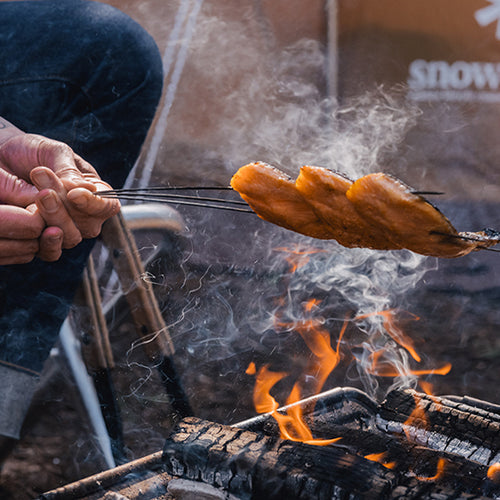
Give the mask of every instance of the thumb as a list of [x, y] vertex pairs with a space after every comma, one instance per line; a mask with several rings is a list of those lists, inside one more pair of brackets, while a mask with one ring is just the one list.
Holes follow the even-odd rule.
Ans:
[[0, 168], [0, 202], [18, 206], [25, 207], [31, 203], [33, 203], [38, 192], [38, 190], [35, 186]]

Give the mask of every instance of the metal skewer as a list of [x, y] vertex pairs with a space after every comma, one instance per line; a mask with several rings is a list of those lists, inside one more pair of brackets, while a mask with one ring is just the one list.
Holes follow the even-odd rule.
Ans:
[[233, 190], [229, 187], [184, 187], [180, 188], [162, 187], [152, 187], [148, 188], [133, 188], [99, 191], [93, 194], [107, 198], [117, 198], [126, 200], [159, 202], [202, 207], [227, 210], [248, 213], [256, 213], [249, 208], [246, 202], [239, 200], [233, 200], [221, 198], [179, 194], [170, 192], [178, 189], [185, 190]]
[[[98, 195], [111, 194], [127, 194], [136, 193], [167, 192], [181, 190], [206, 190], [233, 191], [233, 188], [229, 186], [182, 186], [178, 187], [164, 186], [153, 186], [151, 187], [144, 187], [115, 189], [97, 192]], [[444, 195], [445, 193], [441, 191], [423, 191], [415, 190], [410, 193], [417, 195]]]
[[238, 200], [231, 200], [218, 198], [176, 194], [162, 194], [136, 193], [121, 193], [112, 193], [106, 194], [96, 193], [103, 197], [115, 197], [132, 199], [136, 199], [141, 197], [149, 199], [153, 197], [159, 200], [163, 199], [170, 200], [178, 199], [183, 200], [192, 200], [213, 202], [228, 203], [238, 205], [248, 206], [244, 201]]
[[422, 195], [420, 196], [429, 195], [442, 195], [446, 194], [444, 192], [436, 191], [411, 191], [412, 194], [417, 195]]
[[[163, 186], [155, 186], [151, 187], [146, 187], [115, 189], [95, 192], [94, 194], [102, 197], [113, 198], [136, 201], [147, 201], [169, 203], [176, 203], [180, 205], [196, 206], [200, 207], [218, 209], [248, 213], [256, 213], [249, 208], [246, 202], [239, 200], [231, 200], [222, 198], [206, 197], [195, 195], [187, 195], [175, 193], [171, 191], [184, 191], [188, 190], [197, 191], [201, 190], [206, 191], [233, 191], [233, 188], [229, 186], [183, 186], [179, 187]], [[424, 195], [440, 195], [445, 193], [430, 191], [412, 191], [413, 194]]]
[[142, 192], [152, 192], [165, 191], [165, 192], [181, 190], [224, 190], [231, 191], [234, 189], [229, 186], [152, 186], [148, 187], [123, 188], [100, 191], [95, 194], [108, 194]]
[[[457, 234], [444, 233], [437, 231], [431, 231], [430, 234], [433, 234], [452, 238], [459, 239], [464, 241], [468, 241], [479, 242], [484, 241], [484, 240], [480, 238], [476, 238], [468, 236]], [[483, 246], [479, 246], [479, 244], [477, 248], [488, 251], [500, 253], [500, 249], [494, 249], [489, 247]], [[500, 240], [500, 233], [499, 235], [499, 242]]]
[[[163, 186], [154, 186], [152, 187], [115, 189], [95, 192], [95, 195], [107, 198], [117, 198], [125, 200], [158, 202], [192, 206], [225, 210], [255, 214], [245, 201], [207, 196], [190, 195], [175, 193], [171, 191], [197, 191], [201, 190], [206, 191], [233, 191], [233, 188], [229, 186], [183, 186], [179, 187]], [[436, 231], [432, 231], [428, 234], [435, 234], [447, 237], [470, 241], [478, 242], [485, 241], [480, 238], [476, 238], [459, 234], [441, 233]], [[441, 195], [445, 192], [431, 191], [412, 191], [412, 194], [421, 195]], [[477, 248], [489, 251], [500, 253], [500, 250], [478, 245]], [[498, 234], [494, 230], [492, 233]], [[500, 232], [498, 235], [500, 241]]]
[[[200, 207], [218, 209], [241, 212], [247, 213], [251, 213], [255, 214], [252, 209], [247, 208], [232, 206], [228, 203], [232, 203], [230, 201], [226, 204], [217, 205], [205, 202], [201, 202], [189, 201], [177, 198], [173, 198], [149, 196], [129, 196], [125, 195], [123, 196], [104, 196], [110, 198], [117, 198], [138, 201], [163, 202], [164, 203], [175, 203], [181, 205], [195, 206]], [[220, 203], [226, 203], [222, 201], [224, 200], [219, 200]]]

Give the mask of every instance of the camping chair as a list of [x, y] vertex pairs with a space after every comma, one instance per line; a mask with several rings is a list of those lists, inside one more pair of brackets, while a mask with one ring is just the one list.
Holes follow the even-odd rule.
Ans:
[[[121, 462], [124, 458], [124, 449], [120, 410], [115, 393], [112, 375], [114, 363], [106, 315], [120, 301], [125, 300], [135, 325], [135, 329], [145, 353], [157, 370], [174, 412], [181, 417], [193, 414], [175, 369], [173, 359], [175, 349], [150, 282], [144, 278], [148, 262], [168, 253], [169, 245], [159, 244], [146, 263], [141, 260], [133, 231], [158, 231], [164, 235], [163, 242], [179, 236], [185, 227], [180, 214], [165, 204], [145, 204], [140, 205], [124, 205], [120, 213], [105, 223], [101, 235], [103, 249], [97, 257], [111, 264], [120, 285], [120, 291], [103, 303], [100, 291], [95, 252], [89, 258], [77, 300], [84, 305], [88, 315], [88, 321], [78, 321], [78, 335], [69, 317], [64, 324], [60, 335], [61, 343], [76, 381], [85, 406], [90, 415], [90, 407], [94, 408], [94, 415], [91, 420], [107, 465], [112, 468], [116, 461]], [[96, 419], [95, 408], [100, 409], [100, 414]]]

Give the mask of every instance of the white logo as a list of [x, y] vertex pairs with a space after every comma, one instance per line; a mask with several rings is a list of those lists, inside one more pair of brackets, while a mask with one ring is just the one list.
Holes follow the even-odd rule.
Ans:
[[496, 38], [500, 41], [500, 0], [488, 0], [492, 5], [479, 9], [481, 10], [476, 11], [474, 15], [476, 20], [480, 26], [484, 27], [496, 21], [497, 21], [496, 34]]
[[[417, 101], [455, 101], [493, 103], [500, 103], [500, 62], [474, 61], [457, 60], [452, 62], [444, 60], [432, 60], [416, 59], [410, 63], [408, 78], [408, 98]], [[486, 0], [491, 4], [474, 11], [474, 18], [482, 28], [496, 23], [496, 39], [500, 41], [500, 0]]]
[[500, 63], [476, 61], [456, 61], [452, 63], [443, 60], [427, 61], [420, 58], [411, 62], [409, 68], [408, 83], [410, 99], [418, 101], [453, 101], [500, 102]]

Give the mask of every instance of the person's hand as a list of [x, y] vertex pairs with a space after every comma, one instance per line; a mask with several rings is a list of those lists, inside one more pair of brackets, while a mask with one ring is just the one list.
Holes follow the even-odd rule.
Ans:
[[70, 248], [79, 243], [82, 238], [92, 238], [97, 236], [100, 232], [104, 222], [119, 211], [120, 205], [118, 201], [99, 197], [93, 194], [95, 191], [111, 189], [110, 185], [97, 178], [93, 179], [92, 190], [82, 187], [75, 187], [67, 192], [62, 180], [51, 170], [46, 167], [36, 167], [31, 173], [32, 182], [40, 191], [36, 199], [36, 203], [44, 219], [48, 225], [60, 227], [64, 233], [64, 239], [63, 248]]
[[21, 132], [0, 144], [0, 166], [23, 180], [32, 182], [40, 192], [36, 197], [36, 204], [47, 225], [61, 228], [64, 234], [63, 248], [71, 248], [80, 242], [82, 238], [91, 238], [98, 235], [104, 221], [117, 213], [120, 208], [119, 201], [95, 196], [93, 192], [112, 188], [108, 184], [101, 180], [94, 168], [77, 155], [66, 144], [34, 134], [25, 134]]
[[93, 181], [100, 178], [95, 170], [86, 162], [73, 152], [71, 148], [64, 143], [39, 135], [20, 132], [0, 144], [0, 166], [22, 179], [29, 181], [32, 170], [37, 167], [44, 166], [50, 169], [60, 178], [66, 191], [79, 187], [83, 187], [93, 191]]
[[60, 257], [63, 239], [63, 231], [57, 227], [47, 227], [45, 221], [35, 203], [31, 203], [38, 197], [38, 191], [35, 187], [0, 168], [0, 265], [24, 264], [31, 261], [36, 256], [47, 261], [55, 261]]

